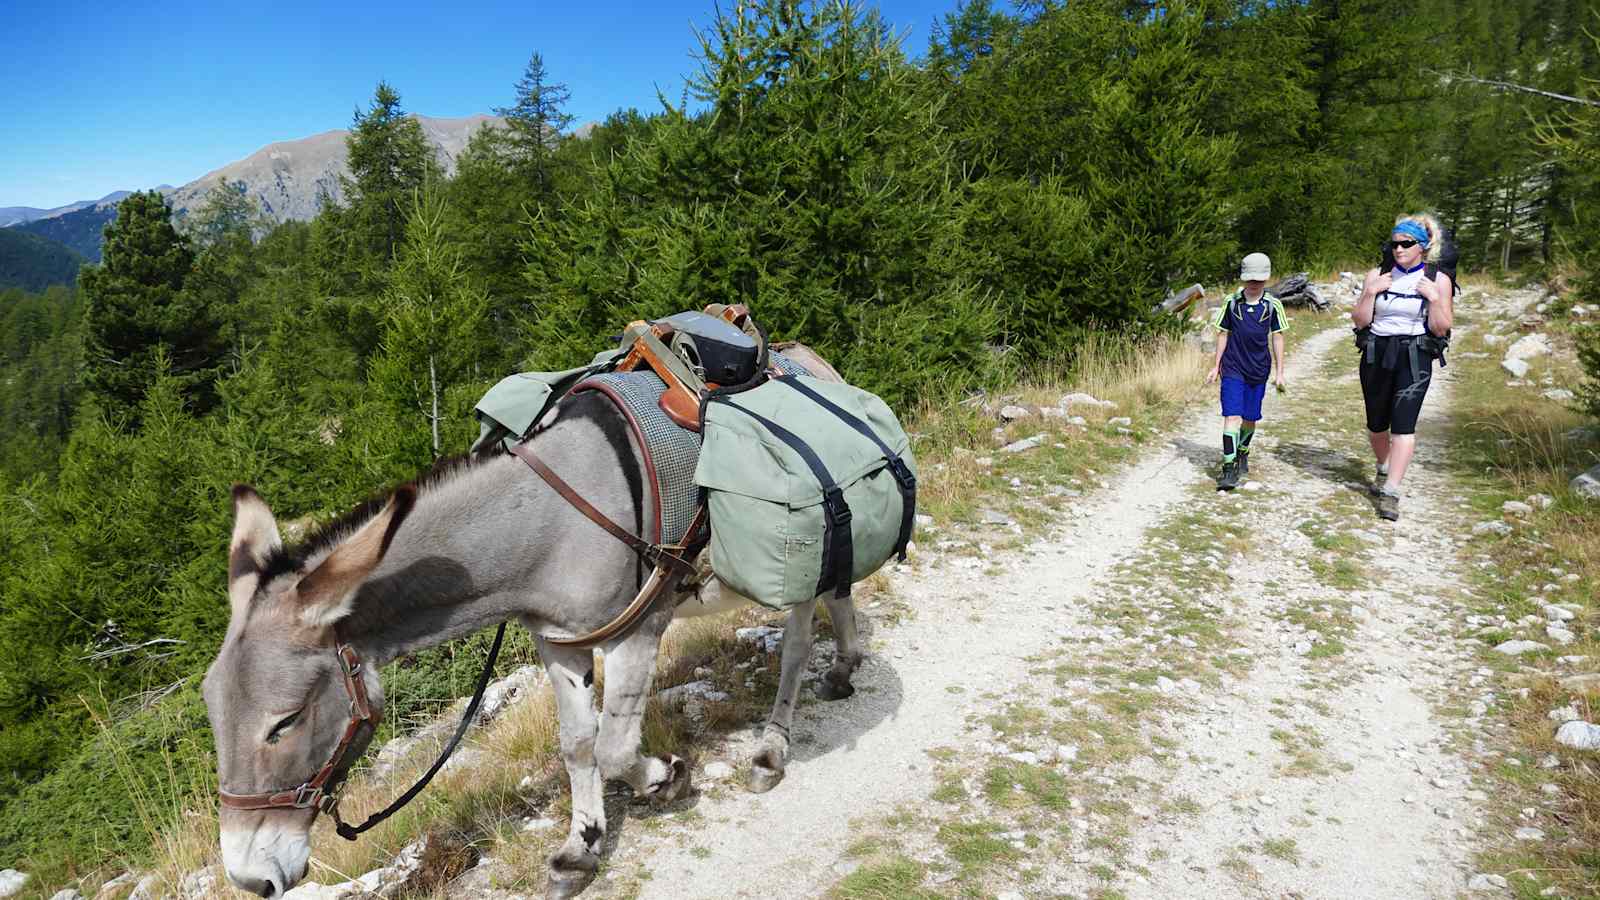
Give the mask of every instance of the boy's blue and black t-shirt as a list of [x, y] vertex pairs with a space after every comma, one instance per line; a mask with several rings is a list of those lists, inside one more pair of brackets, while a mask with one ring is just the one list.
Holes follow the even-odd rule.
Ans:
[[1230, 334], [1218, 369], [1220, 376], [1237, 378], [1249, 384], [1264, 384], [1270, 376], [1272, 362], [1269, 339], [1271, 334], [1286, 330], [1287, 319], [1279, 299], [1266, 291], [1255, 304], [1248, 303], [1241, 289], [1224, 302], [1213, 325]]

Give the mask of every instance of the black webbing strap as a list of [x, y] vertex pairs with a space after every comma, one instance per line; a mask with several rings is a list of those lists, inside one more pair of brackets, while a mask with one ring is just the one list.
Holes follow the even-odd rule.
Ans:
[[853, 543], [851, 531], [852, 514], [840, 488], [812, 448], [802, 439], [771, 420], [722, 398], [712, 397], [729, 407], [750, 416], [798, 453], [823, 487], [823, 507], [825, 531], [825, 550], [822, 571], [814, 594], [820, 596], [831, 587], [839, 598], [849, 597], [853, 573]]
[[901, 522], [894, 551], [899, 561], [904, 561], [914, 522], [916, 505], [916, 478], [900, 456], [887, 446], [873, 430], [856, 416], [833, 402], [795, 377], [773, 379], [775, 383], [784, 384], [794, 389], [831, 413], [871, 441], [877, 446], [884, 457], [901, 493], [903, 504]]
[[436, 761], [415, 784], [386, 808], [372, 815], [360, 825], [352, 826], [341, 819], [336, 804], [328, 812], [334, 821], [337, 833], [346, 840], [355, 841], [359, 835], [385, 820], [404, 806], [423, 790], [448, 759], [459, 744], [477, 713], [500, 650], [507, 623], [502, 622], [497, 631], [494, 641], [470, 702], [455, 733]]

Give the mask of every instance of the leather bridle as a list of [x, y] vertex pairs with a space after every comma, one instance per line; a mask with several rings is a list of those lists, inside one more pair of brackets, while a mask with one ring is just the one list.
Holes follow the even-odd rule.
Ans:
[[373, 712], [363, 677], [363, 663], [358, 653], [350, 644], [341, 641], [336, 644], [335, 652], [349, 699], [349, 721], [341, 738], [328, 761], [308, 780], [296, 788], [250, 794], [237, 794], [218, 788], [222, 806], [242, 810], [253, 810], [283, 808], [296, 809], [316, 808], [337, 817], [338, 792], [343, 780], [333, 778], [343, 762], [345, 770], [353, 760], [346, 762], [344, 758], [363, 726], [376, 731], [380, 718]]
[[459, 744], [478, 711], [502, 645], [507, 623], [501, 622], [472, 697], [454, 734], [437, 759], [415, 784], [387, 807], [357, 826], [344, 822], [338, 810], [339, 792], [349, 768], [356, 761], [344, 759], [363, 726], [376, 732], [380, 717], [373, 711], [363, 679], [363, 661], [355, 649], [336, 635], [335, 652], [350, 702], [350, 719], [328, 762], [307, 781], [293, 789], [251, 794], [235, 794], [219, 788], [222, 806], [242, 810], [283, 809], [315, 809], [330, 815], [340, 836], [352, 841], [396, 812], [417, 795], [443, 766]]

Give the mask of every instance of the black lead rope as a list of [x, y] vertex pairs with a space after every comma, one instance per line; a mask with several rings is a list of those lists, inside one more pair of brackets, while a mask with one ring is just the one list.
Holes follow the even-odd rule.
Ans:
[[459, 744], [477, 713], [497, 659], [507, 623], [501, 622], [483, 670], [480, 676], [473, 696], [456, 731], [440, 756], [419, 781], [386, 808], [372, 815], [359, 826], [352, 826], [342, 820], [336, 803], [329, 808], [329, 812], [335, 823], [337, 833], [346, 840], [353, 841], [362, 833], [374, 827], [402, 808], [424, 789], [434, 776], [443, 766]]

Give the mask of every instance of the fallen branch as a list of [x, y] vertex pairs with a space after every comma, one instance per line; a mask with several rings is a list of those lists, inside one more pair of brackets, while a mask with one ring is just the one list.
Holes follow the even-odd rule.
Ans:
[[1516, 91], [1540, 96], [1565, 102], [1600, 108], [1600, 102], [1544, 90], [1508, 82], [1455, 73], [1433, 71], [1447, 80], [1460, 80], [1470, 83], [1493, 87], [1498, 89]]
[[[84, 661], [97, 661], [123, 654], [135, 652], [152, 646], [169, 644], [174, 645], [180, 645], [187, 642], [178, 639], [156, 638], [140, 644], [127, 644], [99, 651], [80, 657]], [[171, 653], [165, 653], [154, 658], [160, 658], [172, 655]]]

